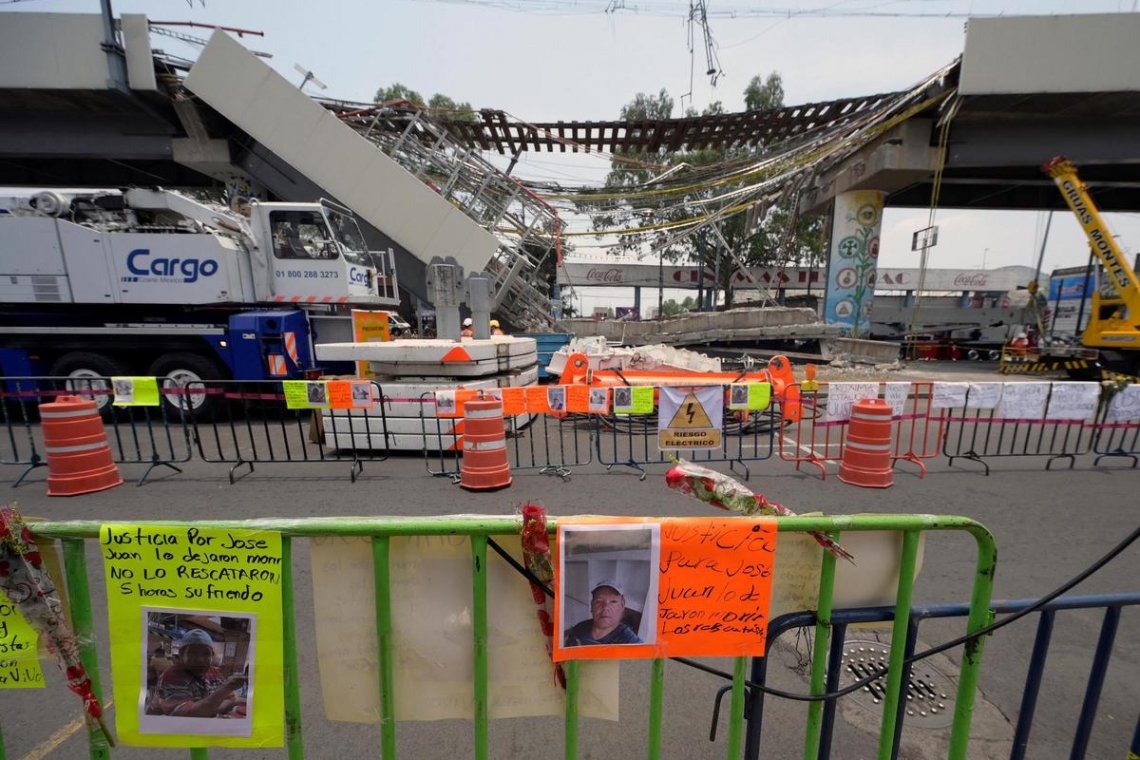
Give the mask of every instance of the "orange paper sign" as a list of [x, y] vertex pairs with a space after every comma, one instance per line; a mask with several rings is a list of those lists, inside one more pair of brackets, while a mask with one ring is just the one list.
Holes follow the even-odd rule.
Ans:
[[566, 396], [568, 411], [579, 413], [590, 413], [590, 387], [583, 385], [573, 385], [567, 387]]
[[558, 526], [558, 571], [555, 604], [555, 660], [670, 657], [679, 656], [764, 656], [777, 534], [774, 518], [721, 517], [649, 520], [640, 518], [560, 518]]
[[530, 387], [525, 389], [526, 397], [526, 407], [527, 411], [533, 414], [548, 413], [552, 411], [548, 400], [547, 387]]
[[525, 388], [503, 388], [502, 392], [503, 410], [504, 416], [517, 416], [525, 414], [527, 410], [526, 405], [526, 401]]

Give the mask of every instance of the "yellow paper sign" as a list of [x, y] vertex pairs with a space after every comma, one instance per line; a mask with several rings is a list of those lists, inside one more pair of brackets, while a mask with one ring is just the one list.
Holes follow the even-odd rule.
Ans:
[[612, 389], [613, 409], [614, 414], [652, 414], [654, 410], [654, 388], [641, 386], [635, 387], [619, 386]]
[[767, 383], [742, 383], [730, 385], [729, 408], [733, 410], [742, 410], [757, 411], [766, 409], [770, 406], [771, 394], [771, 386]]
[[107, 584], [110, 643], [118, 735], [125, 744], [177, 747], [282, 747], [284, 738], [281, 589], [282, 577], [281, 537], [278, 532], [105, 524], [100, 535]]
[[114, 396], [113, 406], [160, 406], [160, 396], [157, 378], [153, 377], [112, 377], [111, 379]]
[[287, 409], [306, 409], [325, 408], [329, 407], [328, 383], [324, 381], [283, 381], [282, 385]]
[[44, 678], [39, 659], [37, 633], [25, 620], [15, 605], [10, 602], [6, 596], [0, 594], [0, 689], [18, 689], [45, 688]]

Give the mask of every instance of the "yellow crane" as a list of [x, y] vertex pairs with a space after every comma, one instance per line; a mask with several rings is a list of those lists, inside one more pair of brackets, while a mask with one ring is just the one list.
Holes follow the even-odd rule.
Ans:
[[1075, 165], [1063, 157], [1057, 157], [1043, 164], [1042, 169], [1052, 178], [1087, 235], [1092, 252], [1103, 265], [1104, 275], [1116, 294], [1107, 297], [1099, 287], [1093, 294], [1090, 320], [1081, 337], [1084, 347], [1099, 349], [1102, 368], [1133, 375], [1140, 373], [1140, 280], [1113, 237], [1091, 197], [1086, 186], [1080, 179]]

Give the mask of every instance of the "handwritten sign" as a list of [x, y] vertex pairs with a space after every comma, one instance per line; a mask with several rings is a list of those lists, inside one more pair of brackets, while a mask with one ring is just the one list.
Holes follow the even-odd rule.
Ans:
[[1038, 420], [1043, 419], [1051, 384], [1047, 382], [1025, 382], [1021, 383], [1005, 383], [998, 411], [1000, 417], [1008, 419], [1025, 419]]
[[[471, 602], [472, 569], [470, 539], [460, 536], [394, 537], [390, 540], [389, 567], [393, 616], [392, 638], [396, 720], [474, 719]], [[380, 723], [381, 712], [377, 683], [378, 665], [372, 544], [369, 538], [326, 537], [311, 540], [311, 564], [318, 663], [326, 717], [333, 721]], [[498, 556], [488, 552], [488, 650], [490, 669], [488, 709], [491, 719], [562, 715], [565, 695], [556, 684], [528, 582]], [[579, 708], [584, 717], [618, 720], [618, 663], [592, 662], [581, 665]], [[521, 562], [521, 549], [517, 541], [502, 546]]]
[[962, 409], [965, 405], [969, 387], [969, 383], [934, 382], [932, 388], [931, 409]]
[[527, 413], [525, 392], [526, 388], [503, 388], [501, 396], [503, 403], [503, 408], [504, 416], [510, 417], [522, 415]]
[[[124, 743], [151, 746], [186, 747], [226, 746], [245, 747], [282, 746], [284, 737], [281, 596], [282, 568], [281, 535], [275, 532], [116, 524], [104, 524], [99, 532], [106, 576], [111, 653], [118, 734]], [[155, 684], [148, 684], [146, 665], [148, 655], [172, 642], [179, 657]]]
[[733, 410], [748, 411], [757, 411], [767, 409], [770, 404], [771, 396], [771, 386], [767, 383], [741, 383], [730, 385], [729, 398], [729, 408]]
[[1090, 419], [1096, 414], [1100, 396], [1100, 384], [1096, 382], [1069, 382], [1052, 383], [1045, 419], [1054, 420], [1073, 420], [1082, 421]]
[[1114, 394], [1109, 402], [1106, 414], [1106, 421], [1117, 422], [1140, 419], [1140, 385], [1130, 385], [1123, 388]]
[[327, 381], [283, 381], [282, 385], [287, 409], [322, 409], [329, 408]]
[[641, 386], [636, 387], [622, 386], [611, 388], [614, 414], [651, 414], [654, 409], [654, 388]]
[[39, 658], [37, 633], [25, 620], [16, 607], [5, 595], [0, 594], [0, 689], [19, 689], [44, 688], [45, 684]]
[[160, 406], [160, 396], [157, 378], [153, 377], [112, 377], [111, 381], [114, 394], [113, 406]]
[[975, 382], [969, 384], [967, 399], [967, 408], [974, 409], [995, 409], [1001, 400], [1004, 384], [999, 382]]
[[376, 407], [376, 400], [373, 395], [374, 387], [371, 382], [363, 381], [345, 381], [331, 381], [327, 382], [329, 409], [372, 409]]
[[906, 412], [906, 406], [910, 392], [911, 386], [910, 382], [893, 381], [885, 383], [883, 396], [885, 401], [892, 409], [892, 416], [897, 418]]
[[566, 398], [567, 410], [576, 413], [588, 413], [590, 410], [590, 394], [591, 390], [588, 386], [582, 385], [572, 385], [566, 387]]
[[[675, 656], [763, 656], [768, 623], [776, 544], [776, 526], [773, 518], [724, 517], [647, 520], [632, 518], [562, 518], [558, 525], [558, 588], [555, 601], [555, 660], [670, 657]], [[622, 609], [639, 611], [637, 629], [612, 625], [613, 605], [620, 603]], [[589, 605], [590, 617], [577, 621], [571, 610]], [[644, 583], [638, 569], [648, 560], [649, 580]], [[647, 540], [628, 540], [634, 529], [649, 535]]]
[[878, 398], [878, 383], [832, 383], [828, 385], [827, 408], [827, 420], [832, 421], [842, 421], [850, 419], [853, 406], [858, 401]]

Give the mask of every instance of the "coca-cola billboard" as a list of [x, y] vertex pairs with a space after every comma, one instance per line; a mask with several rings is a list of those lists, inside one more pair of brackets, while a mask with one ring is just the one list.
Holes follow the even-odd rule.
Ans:
[[585, 278], [587, 282], [606, 284], [619, 284], [623, 282], [623, 273], [621, 269], [615, 267], [611, 268], [590, 268], [587, 273]]
[[986, 287], [987, 283], [987, 276], [985, 272], [975, 272], [971, 273], [962, 273], [957, 275], [953, 282], [955, 287], [959, 287], [965, 289], [980, 289]]

